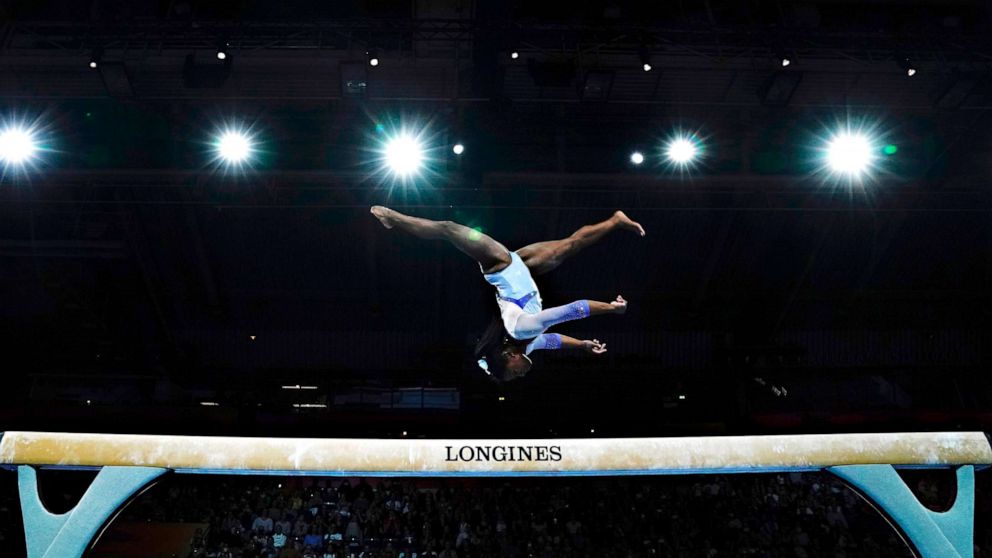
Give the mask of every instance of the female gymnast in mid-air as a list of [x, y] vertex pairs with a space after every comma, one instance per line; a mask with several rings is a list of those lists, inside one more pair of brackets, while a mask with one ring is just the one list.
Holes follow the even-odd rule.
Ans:
[[512, 252], [492, 238], [466, 226], [450, 221], [437, 221], [410, 216], [384, 206], [373, 206], [370, 211], [387, 229], [398, 228], [423, 239], [444, 239], [478, 262], [486, 281], [496, 288], [499, 313], [477, 344], [476, 351], [480, 367], [496, 380], [507, 381], [522, 377], [531, 369], [532, 362], [528, 356], [533, 350], [545, 349], [578, 348], [594, 354], [606, 353], [606, 345], [598, 340], [581, 340], [555, 333], [544, 333], [555, 324], [602, 314], [624, 314], [628, 303], [620, 296], [610, 303], [588, 300], [579, 300], [563, 306], [543, 309], [540, 294], [532, 276], [546, 273], [556, 268], [566, 259], [619, 227], [645, 236], [643, 227], [618, 210], [611, 218], [599, 223], [582, 227], [567, 238], [535, 243]]

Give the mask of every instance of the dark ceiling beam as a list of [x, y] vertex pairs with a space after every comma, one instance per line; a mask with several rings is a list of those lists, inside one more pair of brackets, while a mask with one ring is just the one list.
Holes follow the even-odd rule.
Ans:
[[[48, 169], [32, 178], [32, 189], [0, 189], [0, 203], [34, 202], [39, 193], [65, 189], [95, 193], [112, 191], [124, 188], [132, 192], [136, 203], [141, 203], [143, 191], [208, 191], [217, 187], [241, 190], [259, 188], [270, 190], [343, 192], [352, 195], [341, 205], [350, 205], [370, 193], [369, 173], [334, 170], [254, 170], [244, 176], [225, 176], [202, 170], [120, 168], [116, 169]], [[760, 196], [773, 208], [779, 195], [784, 200], [797, 196], [816, 195], [817, 199], [847, 198], [846, 187], [838, 185], [833, 192], [825, 184], [806, 175], [725, 174], [695, 176], [688, 180], [678, 175], [634, 173], [556, 172], [491, 172], [483, 175], [481, 185], [495, 193], [504, 190], [523, 189], [543, 195], [556, 192], [619, 193], [675, 198], [682, 196], [694, 199], [688, 207], [702, 207], [707, 195], [732, 194], [743, 202], [749, 201], [748, 195]], [[939, 189], [926, 188], [927, 181], [912, 181], [884, 176], [851, 193], [856, 199], [862, 189], [881, 202], [904, 196], [916, 201], [966, 200], [969, 205], [989, 200], [989, 177], [984, 176], [958, 176]], [[479, 185], [458, 174], [453, 174], [446, 179], [431, 185], [447, 196], [479, 191]], [[192, 204], [202, 203], [224, 205], [219, 202], [191, 200]], [[91, 199], [99, 201], [102, 196], [94, 195]]]
[[[137, 192], [147, 188], [170, 188], [186, 190], [221, 185], [237, 186], [266, 185], [276, 189], [336, 190], [369, 191], [369, 173], [328, 169], [312, 170], [254, 170], [243, 176], [225, 176], [212, 171], [177, 169], [112, 168], [108, 169], [47, 169], [32, 178], [32, 189], [60, 187], [118, 188], [125, 184]], [[825, 185], [804, 175], [736, 174], [700, 175], [687, 180], [678, 175], [631, 173], [518, 171], [485, 173], [482, 182], [486, 187], [570, 187], [586, 191], [650, 187], [672, 192], [715, 191], [734, 192], [743, 190], [823, 192]], [[988, 191], [989, 179], [987, 174], [982, 176], [956, 176], [952, 185], [928, 193], [939, 197], [943, 192]], [[863, 188], [885, 193], [886, 189], [912, 190], [917, 182], [882, 176]], [[462, 177], [455, 175], [434, 184], [435, 188], [446, 191], [475, 190], [477, 185], [463, 185]], [[6, 197], [28, 197], [32, 192], [7, 190], [0, 193]], [[196, 185], [189, 184], [190, 178], [198, 178]]]
[[[536, 87], [526, 64], [504, 65], [484, 71], [464, 57], [417, 57], [401, 52], [369, 74], [363, 100], [370, 103], [403, 104], [405, 110], [437, 111], [456, 107], [487, 110], [494, 95], [503, 100], [500, 112], [525, 115], [529, 122], [559, 114], [547, 105], [569, 111], [566, 122], [580, 126], [592, 118], [616, 128], [629, 121], [643, 127], [645, 118], [665, 117], [675, 105], [701, 114], [682, 114], [688, 123], [701, 116], [710, 123], [739, 119], [740, 108], [764, 109], [769, 97], [758, 92], [777, 69], [769, 59], [742, 57], [717, 61], [664, 53], [651, 56], [658, 69], [648, 76], [641, 72], [635, 54], [599, 55], [575, 62], [577, 85], [581, 85], [587, 72], [608, 72], [614, 76], [610, 97], [593, 102], [583, 96], [583, 87]], [[314, 59], [292, 53], [266, 53], [238, 58], [228, 84], [219, 88], [188, 88], [180, 78], [183, 57], [178, 54], [119, 56], [134, 79], [131, 101], [148, 110], [169, 102], [186, 107], [211, 107], [217, 103], [238, 102], [269, 110], [275, 105], [318, 107], [333, 114], [349, 114], [354, 101], [341, 86], [347, 76], [346, 66], [365, 63], [363, 52], [329, 51]], [[840, 112], [879, 109], [881, 114], [910, 110], [933, 118], [935, 99], [928, 92], [946, 86], [948, 74], [958, 71], [976, 77], [989, 71], [986, 64], [933, 63], [909, 81], [892, 60], [884, 58], [872, 61], [817, 59], [776, 74], [776, 83], [805, 76], [787, 100], [792, 110], [816, 108]], [[31, 104], [63, 100], [107, 100], [107, 83], [86, 65], [88, 57], [83, 54], [19, 54], [7, 56], [0, 68], [0, 97]], [[992, 107], [992, 99], [978, 86], [957, 101], [957, 119], [981, 126], [979, 113]], [[458, 86], [458, 82], [480, 79], [481, 74], [501, 73], [501, 86], [490, 83], [486, 92]], [[854, 83], [857, 76], [865, 76], [845, 100], [843, 84]], [[944, 114], [941, 119], [954, 119], [954, 114]], [[658, 113], [645, 115], [638, 110]]]
[[62, 258], [85, 259], [89, 258], [102, 259], [121, 259], [126, 257], [126, 251], [123, 243], [110, 241], [52, 240], [29, 241], [0, 239], [0, 255], [7, 257], [46, 258]]
[[[797, 177], [781, 181], [779, 186], [760, 184], [761, 177], [751, 177], [752, 183], [733, 186], [718, 183], [708, 188], [704, 181], [693, 182], [691, 187], [676, 180], [640, 180], [618, 175], [612, 180], [601, 177], [596, 185], [565, 184], [558, 180], [530, 180], [522, 174], [515, 182], [516, 189], [494, 185], [487, 188], [438, 188], [444, 201], [395, 205], [410, 210], [459, 208], [501, 210], [600, 210], [604, 207], [635, 207], [642, 212], [686, 213], [703, 212], [776, 213], [879, 213], [992, 214], [992, 190], [938, 190], [895, 184], [862, 194], [836, 195], [803, 186]], [[76, 211], [111, 212], [118, 206], [143, 207], [187, 206], [225, 209], [368, 210], [368, 205], [354, 197], [364, 189], [349, 187], [336, 193], [330, 188], [325, 199], [268, 199], [264, 196], [251, 196], [252, 185], [243, 185], [240, 196], [214, 200], [207, 197], [190, 199], [170, 187], [159, 189], [154, 187], [130, 188], [124, 182], [95, 193], [82, 184], [75, 188], [63, 181], [54, 183], [38, 180], [29, 195], [0, 191], [0, 207], [7, 211], [48, 208], [71, 208]], [[295, 192], [294, 186], [283, 186], [286, 193]], [[123, 190], [128, 192], [127, 198], [116, 195]], [[68, 197], [63, 188], [75, 189]]]
[[[723, 59], [739, 56], [773, 56], [775, 47], [799, 51], [802, 58], [828, 56], [871, 60], [892, 59], [896, 52], [908, 50], [919, 60], [948, 60], [948, 54], [992, 59], [992, 47], [982, 32], [971, 32], [960, 29], [934, 30], [914, 35], [891, 32], [778, 27], [756, 32], [754, 26], [713, 25], [702, 28], [668, 27], [605, 20], [594, 24], [560, 23], [518, 23], [492, 20], [482, 21], [463, 19], [350, 18], [315, 22], [198, 22], [195, 27], [180, 21], [133, 21], [118, 25], [65, 22], [18, 22], [10, 24], [9, 37], [4, 45], [5, 53], [46, 49], [56, 53], [79, 54], [86, 45], [101, 45], [105, 50], [120, 49], [136, 52], [159, 52], [173, 50], [216, 49], [218, 37], [224, 37], [234, 53], [249, 54], [261, 51], [291, 50], [298, 54], [309, 51], [319, 56], [324, 51], [368, 44], [374, 40], [385, 48], [392, 44], [398, 47], [412, 41], [452, 42], [461, 43], [474, 41], [480, 36], [517, 36], [521, 45], [539, 49], [581, 51], [587, 48], [597, 52], [641, 49], [645, 42], [698, 55]], [[775, 45], [770, 44], [769, 36], [775, 36]]]

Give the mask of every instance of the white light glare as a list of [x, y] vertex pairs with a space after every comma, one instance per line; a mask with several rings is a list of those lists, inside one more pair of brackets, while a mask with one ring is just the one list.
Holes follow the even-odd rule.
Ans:
[[647, 63], [644, 63], [642, 67], [644, 72], [649, 72], [653, 69], [652, 68], [651, 64]]
[[247, 136], [239, 132], [225, 132], [219, 139], [217, 145], [217, 151], [221, 158], [230, 163], [238, 163], [242, 162], [250, 156], [253, 150], [251, 142]]
[[37, 146], [31, 132], [22, 128], [9, 128], [0, 133], [0, 160], [6, 164], [21, 164], [34, 157], [37, 150]]
[[917, 70], [916, 69], [911, 67], [907, 69], [907, 76], [911, 77], [915, 75], [917, 72]]
[[95, 61], [90, 61], [89, 63], [89, 67], [92, 69], [96, 69], [98, 67], [98, 63]]
[[459, 155], [463, 154], [465, 149], [464, 145], [460, 143], [454, 145], [452, 150], [454, 154]]
[[227, 56], [226, 52], [222, 51], [218, 51], [216, 55], [217, 59], [221, 60], [225, 60]]
[[379, 64], [379, 60], [377, 57], [373, 57], [369, 59], [369, 64], [374, 67], [378, 66]]
[[834, 136], [827, 147], [827, 161], [831, 169], [836, 172], [849, 175], [857, 175], [867, 170], [872, 160], [872, 150], [870, 142], [866, 136], [856, 133], [845, 132]]
[[790, 65], [791, 64], [791, 60], [786, 57], [781, 58], [781, 63], [782, 67], [786, 67]]
[[669, 160], [674, 163], [684, 165], [692, 161], [697, 155], [698, 149], [695, 143], [691, 140], [684, 137], [673, 139], [667, 146], [666, 151], [666, 155]]
[[402, 176], [408, 176], [417, 172], [422, 164], [423, 158], [423, 153], [422, 146], [412, 137], [406, 134], [402, 134], [388, 142], [385, 151], [385, 160], [389, 168], [396, 174]]
[[517, 51], [512, 51], [510, 55], [511, 59], [513, 59], [515, 60], [519, 58], [519, 52]]
[[638, 165], [642, 164], [644, 161], [644, 157], [641, 152], [635, 151], [630, 156], [630, 160], [633, 164]]

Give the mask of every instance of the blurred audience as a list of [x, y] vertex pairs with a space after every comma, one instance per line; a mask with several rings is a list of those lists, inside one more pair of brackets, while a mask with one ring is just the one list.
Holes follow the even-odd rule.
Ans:
[[[189, 558], [397, 558], [576, 557], [714, 558], [738, 556], [760, 558], [810, 558], [911, 557], [911, 553], [884, 519], [857, 495], [828, 474], [789, 474], [771, 475], [518, 479], [375, 479], [172, 476], [132, 503], [117, 521], [202, 523], [208, 526], [195, 534]], [[984, 497], [987, 475], [980, 476], [974, 557], [992, 558], [992, 531], [983, 527], [992, 513], [992, 499]], [[15, 491], [0, 492], [0, 513], [6, 520], [0, 527], [0, 543], [22, 537]], [[925, 478], [911, 481], [924, 504], [936, 510], [946, 506], [954, 496]]]
[[911, 557], [910, 552], [883, 519], [850, 490], [825, 475], [789, 474], [783, 475], [528, 480], [332, 479], [187, 479], [156, 497], [149, 493], [126, 511], [126, 520], [204, 522], [211, 526], [193, 557], [272, 558], [332, 558], [603, 557], [713, 557], [728, 556], [810, 558]]

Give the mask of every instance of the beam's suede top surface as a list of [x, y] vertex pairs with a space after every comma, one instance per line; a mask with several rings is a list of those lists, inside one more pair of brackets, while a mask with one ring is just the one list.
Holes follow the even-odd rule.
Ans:
[[963, 432], [711, 437], [598, 439], [465, 440], [251, 438], [22, 432], [6, 432], [0, 440], [0, 465], [42, 465], [71, 467], [142, 466], [204, 472], [287, 472], [308, 473], [361, 472], [391, 474], [465, 474], [469, 475], [518, 474], [663, 473], [813, 469], [844, 465], [879, 464], [914, 466], [992, 465], [992, 448], [983, 432]]

